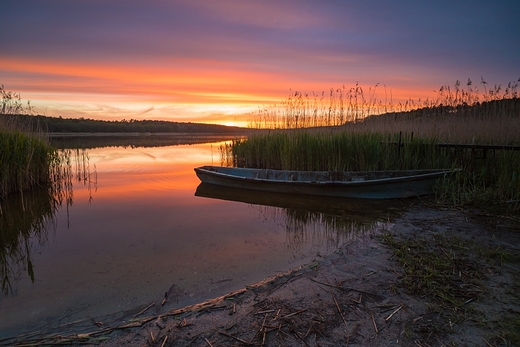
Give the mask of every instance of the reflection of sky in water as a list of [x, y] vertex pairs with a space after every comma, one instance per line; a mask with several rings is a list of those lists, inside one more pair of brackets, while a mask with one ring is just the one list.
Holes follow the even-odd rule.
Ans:
[[[240, 202], [198, 197], [194, 195], [199, 182], [193, 171], [195, 166], [219, 162], [218, 144], [139, 148], [110, 147], [88, 150], [90, 171], [97, 171], [97, 183], [88, 187], [77, 181], [74, 186], [74, 201], [72, 207], [61, 209], [43, 247], [34, 247], [32, 254], [35, 276], [34, 285], [25, 275], [15, 286], [15, 293], [0, 300], [0, 337], [38, 328], [49, 322], [56, 325], [79, 319], [122, 311], [153, 302], [160, 302], [167, 290], [175, 294], [163, 310], [217, 296], [311, 260], [317, 253], [326, 251], [351, 237], [352, 224], [337, 226], [333, 220], [314, 216], [307, 221], [291, 218], [283, 208], [266, 207]], [[19, 331], [12, 327], [23, 326]]]

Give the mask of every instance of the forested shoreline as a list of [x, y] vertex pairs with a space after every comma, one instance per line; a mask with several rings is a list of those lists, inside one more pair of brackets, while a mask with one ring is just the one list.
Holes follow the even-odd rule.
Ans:
[[39, 115], [33, 116], [34, 115], [10, 114], [1, 116], [9, 119], [8, 122], [18, 124], [30, 124], [32, 129], [38, 129], [43, 132], [50, 133], [171, 133], [243, 133], [252, 129], [213, 124], [209, 124], [186, 122], [178, 122], [155, 120], [132, 120], [109, 121], [80, 118], [76, 119], [72, 118], [52, 117]]

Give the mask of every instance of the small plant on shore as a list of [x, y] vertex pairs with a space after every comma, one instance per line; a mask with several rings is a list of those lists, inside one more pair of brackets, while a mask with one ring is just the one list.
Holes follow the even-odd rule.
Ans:
[[509, 346], [516, 345], [520, 340], [519, 333], [520, 321], [510, 312], [499, 316], [489, 315], [472, 305], [489, 294], [485, 278], [490, 268], [501, 266], [505, 263], [516, 263], [518, 257], [499, 246], [492, 249], [484, 249], [479, 243], [456, 236], [445, 236], [422, 231], [420, 235], [403, 236], [398, 233], [385, 233], [378, 237], [393, 250], [396, 261], [402, 266], [401, 274], [395, 288], [404, 288], [407, 292], [426, 300], [429, 312], [423, 316], [429, 319], [414, 320], [407, 323], [405, 328], [408, 338], [420, 340], [422, 335], [429, 339], [433, 336], [449, 334], [455, 326], [463, 322], [472, 321], [489, 329], [490, 334], [486, 338], [489, 345], [502, 345]]

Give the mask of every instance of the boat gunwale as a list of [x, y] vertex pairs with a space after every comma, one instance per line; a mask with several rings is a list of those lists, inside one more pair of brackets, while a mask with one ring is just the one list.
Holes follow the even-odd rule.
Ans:
[[[286, 172], [325, 173], [334, 172], [336, 171], [308, 171], [286, 170], [264, 169], [242, 168], [215, 166], [206, 165], [195, 168], [195, 172], [200, 172], [230, 180], [253, 182], [263, 182], [273, 184], [280, 184], [296, 186], [302, 185], [303, 186], [353, 186], [374, 185], [385, 184], [390, 182], [394, 183], [435, 178], [451, 173], [455, 170], [449, 169], [430, 169], [408, 170], [391, 170], [369, 171], [344, 171], [358, 174], [358, 176], [363, 173], [367, 174], [371, 173], [406, 172], [412, 173], [415, 172], [418, 174], [395, 177], [390, 177], [360, 180], [353, 180], [349, 181], [335, 180], [317, 181], [287, 180], [263, 178], [249, 177], [233, 175], [217, 171], [219, 168], [257, 171]], [[217, 170], [212, 170], [207, 168], [217, 168]]]

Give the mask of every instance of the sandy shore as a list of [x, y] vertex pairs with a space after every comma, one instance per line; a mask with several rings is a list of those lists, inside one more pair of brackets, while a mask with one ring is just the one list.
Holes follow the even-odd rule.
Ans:
[[[19, 343], [33, 342], [111, 346], [391, 346], [443, 346], [447, 345], [484, 346], [515, 345], [517, 336], [510, 334], [518, 327], [520, 312], [520, 275], [518, 259], [520, 259], [520, 220], [515, 217], [490, 216], [480, 211], [440, 210], [417, 205], [395, 219], [381, 232], [391, 234], [397, 240], [408, 240], [420, 237], [425, 240], [456, 235], [463, 243], [480, 245], [486, 249], [502, 249], [512, 256], [506, 262], [483, 261], [477, 257], [469, 257], [468, 262], [480, 268], [483, 274], [477, 289], [472, 291], [472, 298], [459, 307], [445, 306], [429, 295], [413, 295], [403, 284], [403, 264], [398, 262], [392, 249], [377, 236], [366, 236], [345, 245], [332, 254], [317, 257], [313, 262], [218, 298], [206, 302], [156, 315], [150, 315], [153, 309], [143, 310], [116, 325], [93, 321], [81, 334], [57, 334], [49, 338], [25, 339]], [[504, 326], [513, 321], [512, 329]], [[440, 247], [440, 257], [445, 250]], [[468, 284], [460, 283], [461, 288]]]

